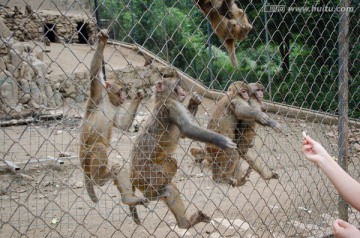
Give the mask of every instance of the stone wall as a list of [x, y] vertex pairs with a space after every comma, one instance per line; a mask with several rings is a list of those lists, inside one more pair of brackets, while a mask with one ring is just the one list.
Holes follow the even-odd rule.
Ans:
[[27, 109], [31, 110], [54, 109], [62, 105], [63, 105], [63, 97], [47, 78], [48, 73], [50, 73], [50, 69], [47, 64], [43, 62], [43, 52], [41, 48], [33, 44], [15, 41], [10, 37], [0, 37], [0, 109], [6, 116], [16, 112], [21, 113]]
[[33, 11], [44, 10], [53, 10], [55, 9], [59, 11], [68, 12], [76, 11], [77, 12], [81, 11], [85, 11], [89, 14], [91, 12], [93, 0], [79, 0], [75, 1], [71, 0], [72, 1], [66, 0], [55, 0], [57, 1], [51, 0], [12, 0], [10, 1], [5, 1], [5, 3], [2, 3], [7, 7], [13, 8], [16, 6], [22, 9], [24, 9], [27, 4], [31, 6], [35, 10]]
[[0, 16], [7, 27], [13, 32], [12, 36], [15, 40], [22, 41], [36, 40], [37, 41], [43, 41], [45, 35], [51, 42], [59, 42], [63, 41], [69, 43], [88, 43], [92, 44], [94, 42], [97, 32], [96, 20], [91, 15], [66, 13], [66, 15], [61, 14], [59, 11], [50, 11], [42, 10], [34, 12], [30, 14], [23, 8], [14, 8], [4, 7], [0, 9]]

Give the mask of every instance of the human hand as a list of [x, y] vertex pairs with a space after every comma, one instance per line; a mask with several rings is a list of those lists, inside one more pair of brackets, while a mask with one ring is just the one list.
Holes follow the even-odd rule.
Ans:
[[349, 238], [360, 237], [360, 230], [359, 230], [353, 225], [345, 221], [337, 218], [333, 224], [333, 232], [336, 238]]
[[305, 134], [303, 142], [302, 151], [305, 156], [306, 159], [314, 163], [318, 164], [318, 163], [331, 157], [323, 146], [318, 142], [314, 140], [309, 136], [306, 136]]

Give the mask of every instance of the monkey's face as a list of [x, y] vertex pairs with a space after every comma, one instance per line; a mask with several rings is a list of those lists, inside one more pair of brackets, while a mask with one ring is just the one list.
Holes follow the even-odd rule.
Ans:
[[235, 96], [237, 95], [241, 97], [245, 100], [248, 101], [249, 99], [249, 93], [250, 89], [249, 86], [242, 81], [236, 81], [229, 86], [228, 91], [230, 93]]
[[126, 98], [126, 93], [123, 87], [123, 86], [120, 85], [115, 83], [116, 84], [113, 84], [107, 83], [106, 86], [108, 92], [108, 96], [110, 101], [113, 105], [117, 107], [123, 104]]
[[178, 84], [174, 89], [174, 91], [177, 95], [177, 97], [180, 102], [183, 102], [185, 99], [187, 95], [186, 91], [180, 86]]
[[249, 99], [249, 91], [247, 87], [242, 87], [238, 90], [238, 94], [245, 100], [248, 101]]
[[156, 95], [164, 100], [168, 99], [166, 98], [170, 98], [180, 101], [178, 102], [183, 102], [187, 95], [186, 91], [180, 86], [180, 82], [178, 79], [172, 78], [165, 78], [161, 80], [160, 80], [155, 83], [156, 91]]
[[249, 85], [251, 90], [250, 93], [250, 94], [255, 96], [259, 102], [263, 102], [264, 94], [264, 86], [262, 84], [258, 83], [250, 83]]

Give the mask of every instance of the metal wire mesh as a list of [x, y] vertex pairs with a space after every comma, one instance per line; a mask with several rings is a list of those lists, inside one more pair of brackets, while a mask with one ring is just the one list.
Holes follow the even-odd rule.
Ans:
[[[235, 1], [246, 13], [253, 27], [246, 39], [236, 44], [237, 70], [232, 66], [222, 42], [212, 31], [207, 19], [191, 1], [79, 0], [75, 1], [13, 0], [0, 3], [0, 134], [1, 142], [0, 225], [2, 237], [87, 237], [92, 236], [119, 237], [320, 237], [331, 234], [331, 223], [339, 216], [337, 192], [320, 169], [304, 159], [300, 151], [302, 137], [301, 132], [305, 131], [318, 141], [337, 159], [342, 141], [338, 141], [339, 134], [346, 142], [347, 171], [359, 181], [360, 126], [359, 13], [358, 1], [352, 1], [350, 8], [342, 8], [339, 1], [326, 2], [322, 1]], [[128, 166], [138, 127], [152, 112], [153, 102], [151, 98], [153, 82], [164, 75], [164, 67], [171, 65], [184, 79], [187, 91], [199, 93], [204, 98], [195, 119], [200, 126], [205, 128], [222, 94], [233, 81], [260, 82], [266, 87], [267, 113], [281, 124], [285, 133], [279, 135], [269, 128], [259, 127], [251, 153], [279, 174], [279, 179], [263, 180], [256, 172], [252, 172], [247, 183], [239, 187], [214, 182], [209, 168], [203, 164], [196, 163], [190, 152], [191, 147], [205, 147], [202, 143], [186, 139], [180, 139], [173, 157], [177, 160], [178, 170], [173, 180], [180, 192], [188, 214], [201, 210], [211, 218], [211, 223], [200, 223], [187, 230], [176, 228], [176, 220], [163, 201], [152, 201], [148, 208], [137, 206], [143, 225], [133, 223], [128, 206], [122, 204], [120, 194], [111, 181], [95, 189], [100, 203], [93, 204], [84, 188], [83, 174], [79, 161], [79, 130], [89, 89], [89, 69], [97, 33], [102, 28], [108, 29], [110, 38], [105, 50], [106, 80], [119, 80], [126, 85], [129, 99], [139, 89], [144, 89], [148, 95], [141, 102], [134, 125], [127, 131], [114, 128], [109, 154], [109, 161]], [[338, 130], [340, 80], [339, 51], [340, 13], [349, 12], [349, 31], [346, 40], [349, 45], [347, 74], [350, 79], [347, 93], [349, 125], [348, 133]], [[359, 212], [349, 207], [349, 222], [359, 227]], [[153, 59], [151, 66], [143, 66], [148, 57]], [[126, 114], [127, 110], [121, 109], [120, 114]]]

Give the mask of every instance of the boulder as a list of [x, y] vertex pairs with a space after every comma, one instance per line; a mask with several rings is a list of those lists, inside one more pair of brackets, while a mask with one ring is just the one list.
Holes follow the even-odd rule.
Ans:
[[16, 107], [18, 103], [19, 103], [18, 98], [19, 89], [17, 81], [14, 78], [10, 76], [10, 73], [0, 72], [0, 93], [1, 99], [0, 104], [2, 109], [6, 112], [10, 112], [11, 110], [15, 110]]

